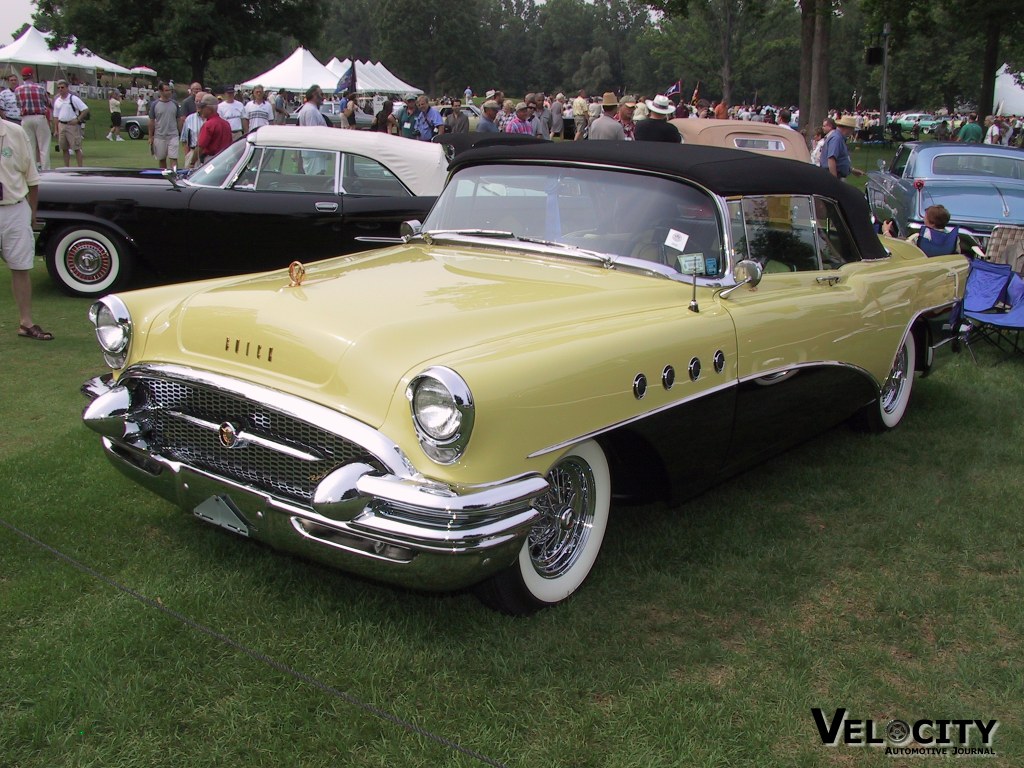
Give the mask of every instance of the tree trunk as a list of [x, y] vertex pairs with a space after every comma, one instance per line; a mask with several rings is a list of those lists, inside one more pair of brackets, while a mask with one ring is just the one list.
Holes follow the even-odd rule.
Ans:
[[800, 0], [801, 18], [801, 42], [800, 75], [798, 98], [798, 106], [800, 117], [799, 123], [809, 147], [813, 139], [814, 125], [810, 122], [811, 116], [811, 84], [812, 54], [814, 35], [814, 25], [816, 0]]
[[994, 86], [998, 69], [1000, 64], [998, 57], [999, 41], [1001, 29], [1000, 20], [996, 14], [990, 12], [985, 25], [985, 43], [982, 64], [982, 77], [981, 88], [978, 103], [978, 111], [979, 119], [983, 120], [985, 116], [993, 114]]
[[817, 0], [815, 4], [814, 27], [814, 35], [811, 58], [811, 78], [809, 120], [807, 124], [809, 136], [813, 137], [813, 130], [820, 125], [828, 110], [829, 79], [828, 74], [832, 4], [831, 0]]

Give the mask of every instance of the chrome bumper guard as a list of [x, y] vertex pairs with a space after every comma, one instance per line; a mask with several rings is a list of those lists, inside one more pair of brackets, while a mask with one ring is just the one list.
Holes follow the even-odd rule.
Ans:
[[258, 488], [162, 456], [147, 447], [144, 428], [131, 413], [130, 392], [107, 375], [85, 382], [81, 391], [90, 401], [83, 414], [84, 423], [102, 436], [103, 449], [111, 463], [126, 476], [205, 521], [337, 568], [378, 580], [418, 589], [450, 590], [476, 583], [513, 562], [527, 535], [541, 517], [532, 500], [548, 491], [548, 482], [538, 474], [528, 474], [485, 486], [455, 489], [414, 476], [381, 471], [357, 460], [337, 468], [318, 483], [309, 506], [276, 496]]

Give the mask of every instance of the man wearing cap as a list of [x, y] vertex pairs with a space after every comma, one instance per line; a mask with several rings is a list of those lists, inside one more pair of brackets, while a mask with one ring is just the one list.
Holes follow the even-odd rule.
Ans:
[[635, 140], [635, 123], [633, 119], [634, 110], [636, 106], [636, 102], [635, 97], [629, 96], [625, 96], [619, 102], [619, 107], [614, 119], [622, 125], [625, 140], [630, 141]]
[[2, 112], [3, 118], [11, 122], [20, 124], [21, 120], [21, 114], [17, 102], [15, 91], [18, 85], [18, 77], [12, 72], [6, 78], [6, 86], [0, 93], [0, 112]]
[[39, 174], [35, 164], [34, 152], [23, 128], [5, 120], [0, 120], [0, 181], [3, 193], [0, 203], [0, 252], [11, 273], [12, 291], [20, 322], [18, 335], [32, 340], [49, 341], [53, 339], [53, 334], [43, 330], [33, 321], [31, 311], [31, 283], [29, 271], [34, 266], [35, 246], [32, 225], [36, 218]]
[[677, 128], [668, 121], [668, 117], [675, 114], [675, 107], [667, 96], [659, 94], [652, 100], [645, 101], [649, 113], [647, 118], [636, 124], [635, 131], [635, 141], [657, 141], [671, 143], [681, 143], [681, 137]]
[[235, 92], [233, 86], [229, 85], [224, 88], [224, 100], [220, 102], [217, 108], [218, 113], [230, 126], [233, 140], [241, 137], [247, 130], [247, 121], [244, 115], [244, 106], [234, 98]]
[[233, 140], [230, 125], [218, 114], [218, 99], [211, 94], [205, 94], [199, 104], [199, 115], [204, 121], [199, 133], [197, 148], [200, 162], [204, 162], [230, 146]]
[[22, 119], [22, 126], [26, 134], [38, 168], [42, 170], [50, 169], [49, 154], [49, 145], [52, 138], [49, 119], [50, 99], [44, 88], [33, 80], [33, 68], [27, 66], [22, 69], [23, 83], [15, 89], [15, 93]]
[[863, 175], [863, 171], [853, 169], [846, 142], [848, 137], [853, 133], [856, 123], [852, 116], [842, 116], [837, 121], [827, 117], [823, 120], [822, 127], [826, 134], [820, 157], [820, 166], [837, 178], [842, 179], [846, 178], [851, 172], [855, 175]]
[[485, 133], [497, 133], [499, 132], [495, 122], [495, 119], [500, 108], [498, 102], [490, 98], [481, 105], [482, 115], [477, 124], [476, 128], [476, 132]]
[[418, 136], [415, 123], [417, 113], [416, 98], [415, 94], [407, 94], [404, 99], [404, 105], [397, 115], [397, 122], [400, 135], [405, 138], [416, 139]]
[[505, 132], [511, 134], [529, 135], [534, 136], [534, 128], [528, 117], [529, 106], [524, 102], [520, 102], [515, 106], [514, 115], [505, 125]]
[[613, 92], [607, 92], [603, 94], [601, 105], [602, 113], [590, 126], [588, 140], [624, 140], [624, 133], [622, 124], [615, 119], [619, 104], [619, 100]]

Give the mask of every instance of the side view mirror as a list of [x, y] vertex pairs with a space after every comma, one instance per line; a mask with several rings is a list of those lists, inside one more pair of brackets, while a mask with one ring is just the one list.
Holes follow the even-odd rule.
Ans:
[[400, 234], [403, 240], [406, 242], [420, 234], [422, 227], [422, 223], [418, 220], [403, 221], [400, 227]]
[[884, 159], [879, 159], [877, 164], [880, 171], [885, 172], [887, 168], [887, 165]]
[[721, 292], [720, 296], [725, 299], [732, 292], [742, 286], [747, 285], [752, 288], [757, 286], [760, 282], [763, 276], [763, 269], [760, 263], [754, 260], [748, 259], [744, 259], [737, 263], [734, 268], [733, 273], [737, 283], [733, 286]]
[[178, 174], [176, 169], [168, 168], [161, 171], [161, 176], [166, 179], [171, 183], [173, 187], [177, 188], [179, 187], [178, 180]]

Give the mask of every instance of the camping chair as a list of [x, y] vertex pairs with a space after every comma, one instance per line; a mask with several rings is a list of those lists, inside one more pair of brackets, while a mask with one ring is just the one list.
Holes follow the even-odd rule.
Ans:
[[977, 334], [1007, 354], [1024, 353], [1020, 335], [1024, 328], [1024, 278], [1014, 273], [1009, 264], [995, 264], [975, 259], [971, 263], [963, 298], [954, 309], [951, 317], [950, 326], [967, 347], [976, 363], [976, 358], [970, 346], [970, 336]]
[[959, 227], [954, 226], [948, 231], [936, 229], [924, 225], [915, 240], [915, 244], [929, 257], [959, 253]]
[[1012, 270], [1019, 273], [1024, 271], [1024, 226], [998, 225], [993, 230], [985, 252], [985, 258], [994, 264], [1009, 264]]

